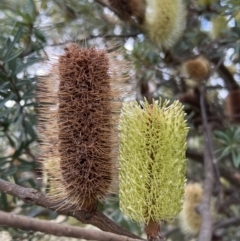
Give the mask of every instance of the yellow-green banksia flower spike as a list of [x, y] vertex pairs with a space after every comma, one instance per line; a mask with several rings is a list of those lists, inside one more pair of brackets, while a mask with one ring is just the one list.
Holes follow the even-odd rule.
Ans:
[[146, 7], [145, 18], [142, 26], [145, 31], [151, 40], [156, 44], [160, 46], [168, 49], [174, 45], [182, 34], [185, 28], [186, 24], [186, 8], [184, 0], [146, 0]]
[[184, 193], [186, 164], [185, 152], [186, 150], [186, 138], [188, 130], [184, 116], [183, 107], [181, 103], [175, 100], [170, 106], [168, 101], [162, 102], [161, 100], [155, 101], [150, 105], [146, 100], [140, 105], [136, 102], [124, 103], [120, 117], [120, 182], [120, 209], [126, 215], [137, 222], [145, 224], [145, 230], [150, 241], [160, 236], [160, 226], [159, 224], [161, 220], [168, 220], [176, 216], [182, 209]]
[[199, 206], [202, 200], [203, 190], [200, 184], [198, 183], [189, 183], [185, 188], [185, 197], [183, 207], [183, 209], [180, 214], [179, 217], [180, 228], [184, 234], [190, 234], [194, 235], [198, 233], [201, 227], [202, 221], [201, 215], [196, 211], [196, 207]]

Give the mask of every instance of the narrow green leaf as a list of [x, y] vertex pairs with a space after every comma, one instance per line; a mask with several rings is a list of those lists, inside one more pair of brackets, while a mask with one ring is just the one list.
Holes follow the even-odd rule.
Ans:
[[10, 145], [14, 148], [16, 147], [15, 143], [11, 136], [7, 133], [6, 132], [6, 137], [7, 137]]
[[27, 63], [23, 64], [16, 69], [17, 70], [13, 72], [12, 75], [13, 76], [14, 76], [21, 72], [28, 67], [42, 60], [41, 58], [32, 58], [34, 59], [29, 59]]
[[220, 160], [224, 157], [230, 154], [231, 153], [230, 149], [232, 149], [230, 147], [226, 147], [223, 151], [220, 157], [216, 158], [219, 160]]
[[7, 115], [8, 114], [14, 110], [11, 108], [7, 108], [7, 109], [0, 111], [0, 118]]
[[36, 11], [35, 4], [33, 0], [27, 0], [28, 10], [31, 16], [32, 21], [33, 23], [36, 19]]
[[226, 143], [230, 143], [231, 142], [231, 138], [228, 138], [230, 137], [223, 132], [219, 131], [214, 131], [215, 136], [220, 139], [224, 141]]
[[30, 85], [31, 83], [30, 79], [19, 79], [16, 84], [17, 87], [19, 87], [23, 85]]
[[22, 34], [22, 29], [20, 26], [15, 37], [14, 38], [14, 39], [10, 44], [8, 48], [4, 58], [4, 63], [7, 58], [8, 58], [12, 51], [14, 47], [15, 43], [17, 43], [20, 38]]
[[3, 210], [8, 210], [9, 206], [8, 207], [7, 196], [6, 194], [2, 192], [1, 195], [1, 200], [0, 205]]
[[24, 120], [24, 124], [27, 132], [33, 140], [34, 138], [35, 140], [36, 136], [35, 132], [32, 125], [32, 123], [31, 125], [28, 121]]
[[24, 50], [22, 49], [21, 49], [17, 51], [11, 55], [7, 58], [6, 57], [3, 63], [5, 64], [10, 61], [16, 58], [20, 55], [21, 55]]
[[6, 102], [13, 99], [14, 95], [15, 94], [10, 94], [8, 97], [0, 101], [0, 109], [3, 108]]
[[232, 158], [234, 166], [237, 168], [239, 167], [240, 163], [240, 153], [238, 153], [234, 151], [232, 151], [231, 155], [232, 153]]
[[38, 29], [35, 28], [34, 31], [35, 34], [38, 39], [43, 42], [46, 42], [46, 38], [43, 32]]
[[9, 82], [8, 81], [4, 82], [0, 87], [0, 90], [8, 89], [6, 88], [9, 84]]
[[12, 118], [11, 119], [11, 123], [12, 123], [16, 122], [19, 117], [19, 115], [21, 107], [19, 103], [17, 103], [17, 107], [15, 108], [15, 112]]
[[28, 171], [32, 171], [34, 168], [32, 164], [30, 163], [26, 164], [25, 164], [18, 167], [18, 171], [27, 172]]
[[17, 172], [18, 168], [16, 167], [13, 167], [9, 168], [9, 169], [5, 171], [4, 175], [5, 177], [10, 176], [11, 176]]
[[6, 47], [11, 43], [11, 39], [9, 38], [8, 38], [5, 43], [0, 52], [0, 58], [3, 58], [3, 55], [6, 50]]

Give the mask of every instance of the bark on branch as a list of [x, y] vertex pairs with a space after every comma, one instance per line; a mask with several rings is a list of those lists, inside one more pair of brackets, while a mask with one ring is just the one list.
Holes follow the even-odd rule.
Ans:
[[214, 231], [221, 228], [226, 228], [233, 225], [240, 225], [240, 217], [232, 217], [234, 218], [230, 218], [228, 219], [223, 221], [216, 224], [213, 229]]
[[83, 223], [88, 224], [95, 226], [104, 231], [113, 233], [133, 238], [139, 239], [139, 237], [131, 233], [127, 230], [121, 227], [101, 213], [102, 212], [97, 211], [94, 215], [90, 216], [86, 212], [82, 211], [76, 211], [69, 209], [71, 208], [66, 209], [59, 207], [58, 203], [56, 203], [51, 200], [44, 194], [34, 189], [22, 187], [18, 185], [0, 179], [0, 191], [19, 198], [25, 202], [30, 204], [34, 204], [56, 211], [60, 214], [71, 216]]
[[13, 214], [5, 213], [7, 212], [0, 211], [0, 225], [7, 226], [29, 231], [39, 231], [48, 234], [57, 236], [61, 236], [74, 238], [90, 240], [107, 241], [137, 241], [137, 240], [125, 236], [117, 235], [112, 233], [95, 230], [87, 230], [83, 228], [73, 227], [67, 225], [59, 224], [50, 221], [46, 221], [35, 219]]
[[210, 134], [210, 130], [208, 124], [207, 116], [205, 107], [204, 98], [204, 90], [202, 87], [201, 92], [201, 96], [200, 101], [202, 117], [203, 121], [204, 133], [205, 140], [204, 145], [205, 145], [204, 150], [205, 148], [204, 155], [204, 169], [205, 177], [203, 186], [204, 192], [203, 190], [203, 195], [201, 203], [199, 207], [199, 211], [202, 217], [202, 223], [201, 228], [199, 234], [198, 241], [211, 241], [212, 235], [212, 220], [210, 208], [211, 198], [213, 189], [214, 177], [213, 156], [212, 150], [210, 147], [212, 146], [212, 142]]
[[[227, 168], [226, 166], [220, 165], [218, 166], [220, 174], [220, 175], [226, 179], [233, 185], [237, 187], [240, 187], [240, 173], [237, 171], [233, 169]], [[193, 160], [202, 164], [203, 164], [204, 156], [200, 153], [191, 150], [187, 150], [186, 155], [189, 158]]]

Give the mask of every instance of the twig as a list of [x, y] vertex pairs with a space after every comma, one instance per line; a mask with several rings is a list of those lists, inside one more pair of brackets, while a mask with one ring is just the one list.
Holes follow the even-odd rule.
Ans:
[[[116, 39], [129, 38], [133, 38], [138, 36], [140, 32], [136, 32], [134, 33], [122, 34], [116, 35], [112, 34], [104, 35], [89, 35], [88, 37], [74, 40], [74, 42], [79, 43], [84, 43], [88, 40], [99, 38], [108, 39]], [[52, 47], [64, 45], [73, 42], [73, 40], [67, 40], [67, 41], [56, 43], [39, 47], [39, 48], [32, 50], [31, 50], [23, 55], [20, 56], [22, 57], [26, 57], [38, 51], [42, 50], [46, 47]]]
[[113, 12], [117, 15], [119, 14], [112, 8], [111, 8], [106, 0], [95, 0], [95, 2], [96, 2], [103, 7], [106, 7], [107, 8]]
[[221, 228], [225, 228], [233, 225], [240, 225], [240, 217], [233, 217], [235, 218], [230, 218], [219, 223], [214, 226], [213, 229], [214, 231]]
[[[220, 165], [219, 168], [219, 170], [221, 174], [221, 176], [228, 180], [231, 184], [237, 187], [240, 187], [240, 173], [238, 171], [231, 169], [224, 167], [226, 166]], [[204, 158], [202, 154], [191, 150], [187, 150], [186, 155], [189, 158], [193, 160], [202, 164]]]
[[167, 238], [176, 232], [180, 231], [179, 230], [179, 227], [175, 227], [167, 231], [162, 235], [166, 238]]
[[30, 231], [39, 231], [48, 234], [56, 236], [61, 236], [74, 238], [90, 240], [107, 241], [140, 241], [140, 240], [129, 238], [125, 236], [122, 236], [107, 232], [100, 231], [96, 230], [88, 230], [83, 228], [73, 227], [68, 225], [58, 224], [50, 221], [46, 221], [30, 218], [18, 215], [6, 213], [7, 212], [0, 211], [0, 225], [7, 226], [24, 230]]
[[139, 239], [139, 237], [131, 233], [125, 229], [121, 227], [114, 222], [98, 211], [93, 215], [90, 218], [85, 211], [75, 211], [70, 208], [65, 208], [59, 207], [59, 205], [42, 193], [34, 189], [22, 187], [18, 185], [0, 179], [0, 191], [11, 195], [19, 198], [25, 202], [30, 204], [34, 204], [56, 211], [61, 214], [74, 217], [81, 222], [86, 224], [90, 224], [99, 228], [104, 231], [122, 235], [133, 238]]
[[216, 65], [218, 65], [217, 70], [222, 79], [223, 79], [228, 90], [232, 90], [240, 88], [233, 76], [224, 64], [224, 63], [219, 60], [219, 58], [214, 58], [210, 60]]

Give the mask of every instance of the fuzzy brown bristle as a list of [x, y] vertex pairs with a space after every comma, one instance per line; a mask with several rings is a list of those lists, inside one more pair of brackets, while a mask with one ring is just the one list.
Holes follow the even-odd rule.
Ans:
[[[56, 200], [61, 201], [61, 206], [72, 206], [79, 210], [79, 209], [91, 212], [96, 210], [97, 205], [97, 201], [105, 198], [107, 194], [112, 193], [116, 191], [118, 178], [117, 164], [116, 160], [118, 155], [117, 150], [118, 141], [117, 138], [117, 127], [118, 115], [121, 105], [118, 100], [121, 92], [117, 88], [113, 88], [112, 81], [117, 82], [124, 79], [119, 76], [121, 64], [114, 62], [113, 58], [114, 53], [109, 54], [105, 50], [101, 50], [94, 47], [88, 49], [84, 48], [79, 48], [76, 44], [72, 44], [65, 48], [65, 54], [60, 57], [53, 70], [55, 79], [49, 83], [48, 79], [43, 79], [41, 86], [42, 90], [39, 95], [39, 100], [53, 104], [44, 106], [41, 116], [43, 120], [40, 125], [42, 132], [41, 136], [43, 141], [42, 147], [43, 165], [44, 169], [48, 174], [50, 181], [50, 196]], [[49, 86], [46, 90], [45, 85]]]
[[188, 76], [194, 80], [200, 81], [203, 80], [208, 77], [208, 76], [210, 72], [210, 64], [208, 60], [203, 57], [199, 57], [194, 59], [186, 61], [183, 65], [184, 70]]
[[240, 89], [236, 89], [238, 90], [234, 90], [230, 91], [226, 99], [225, 106], [225, 112], [227, 116], [230, 120], [231, 121], [236, 123], [240, 123], [240, 105], [239, 107], [240, 99]]
[[146, 3], [145, 0], [109, 0], [109, 3], [112, 8], [116, 10], [120, 18], [124, 21], [131, 21], [133, 16], [140, 24], [143, 22], [145, 14]]

